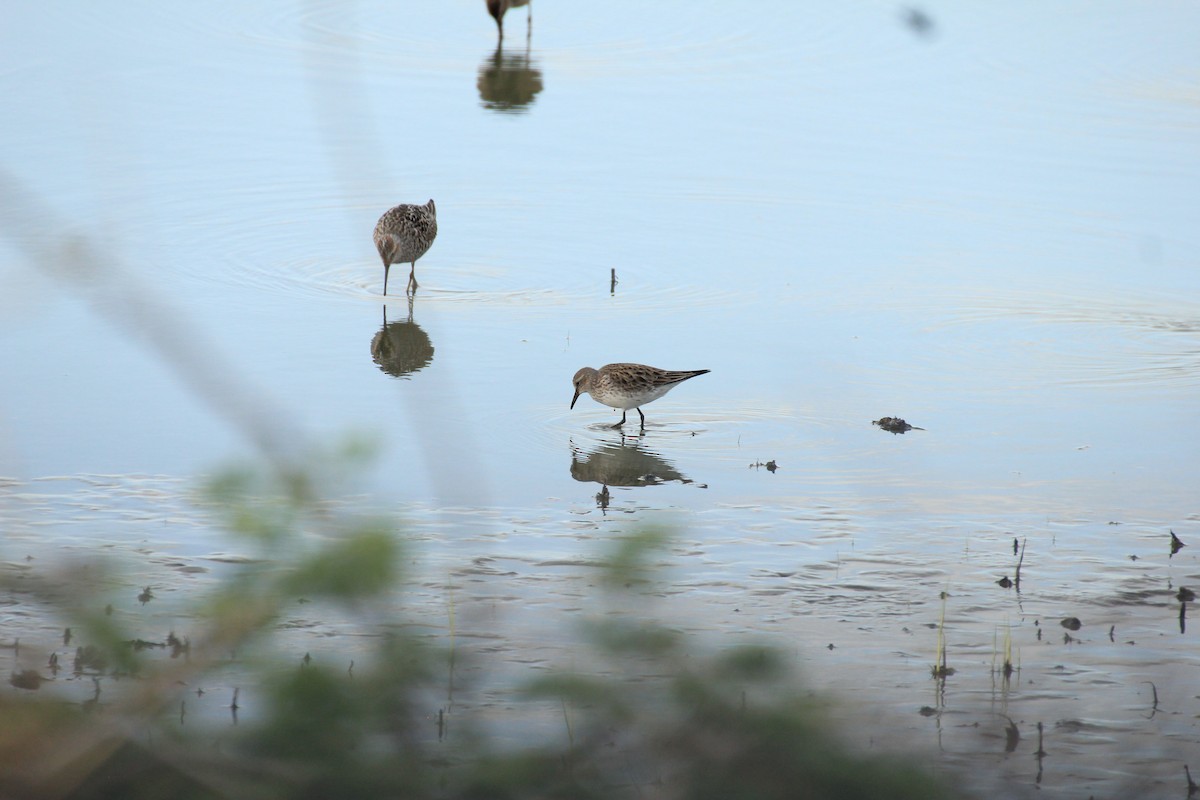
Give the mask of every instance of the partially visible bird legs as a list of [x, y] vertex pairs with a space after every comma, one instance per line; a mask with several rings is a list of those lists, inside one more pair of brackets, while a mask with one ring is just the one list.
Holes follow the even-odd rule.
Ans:
[[[612, 428], [620, 428], [625, 424], [627, 411], [623, 410], [622, 418], [621, 421], [613, 425]], [[640, 408], [637, 408], [641, 421], [640, 427], [644, 432], [645, 428], [645, 418], [643, 412], [641, 412]]]

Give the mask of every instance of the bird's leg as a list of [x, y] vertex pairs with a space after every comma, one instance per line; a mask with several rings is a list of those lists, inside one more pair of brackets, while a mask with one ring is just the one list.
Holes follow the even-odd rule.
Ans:
[[613, 425], [612, 428], [617, 429], [615, 428], [620, 428], [625, 424], [626, 420], [626, 412], [624, 409], [621, 421]]
[[410, 272], [410, 275], [408, 285], [409, 289], [414, 293], [418, 285], [417, 281], [415, 277], [415, 262], [413, 262]]
[[637, 410], [641, 419], [641, 429], [644, 430], [645, 428], [645, 418], [639, 407]]

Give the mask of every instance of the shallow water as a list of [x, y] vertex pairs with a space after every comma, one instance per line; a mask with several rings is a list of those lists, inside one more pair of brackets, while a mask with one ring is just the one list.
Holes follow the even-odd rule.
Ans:
[[[366, 503], [406, 521], [427, 576], [422, 602], [444, 614], [446, 576], [462, 580], [466, 600], [501, 610], [512, 631], [494, 650], [515, 675], [533, 652], [546, 665], [562, 657], [546, 619], [578, 616], [604, 542], [647, 522], [677, 528], [661, 611], [685, 629], [720, 641], [761, 635], [790, 649], [813, 683], [846, 698], [850, 731], [887, 714], [863, 739], [943, 754], [935, 763], [974, 773], [977, 786], [1081, 796], [1180, 790], [1198, 708], [1185, 676], [1197, 662], [1173, 592], [1200, 576], [1189, 547], [1169, 559], [1168, 530], [1196, 540], [1200, 294], [1197, 11], [1187, 6], [1102, 9], [1087, 17], [1043, 6], [929, 9], [932, 30], [913, 30], [895, 6], [606, 3], [582, 10], [539, 3], [530, 39], [518, 10], [501, 53], [481, 3], [294, 3], [178, 9], [16, 7], [0, 34], [0, 84], [16, 113], [3, 128], [0, 241], [0, 467], [8, 569], [37, 572], [56, 558], [115, 553], [131, 561], [122, 585], [155, 588], [156, 602], [117, 609], [153, 629], [184, 624], [187, 599], [244, 557], [194, 502], [196, 476], [256, 451], [245, 430], [266, 420], [292, 443], [361, 434], [380, 446], [362, 490]], [[611, 431], [616, 416], [585, 398], [567, 410], [577, 367], [625, 360], [710, 372], [647, 407], [646, 433]], [[385, 299], [370, 228], [389, 205], [437, 199], [440, 238], [417, 266], [418, 296]], [[368, 632], [299, 611], [285, 628], [295, 651], [341, 653]], [[0, 638], [54, 647], [60, 624], [15, 600], [0, 621]], [[952, 675], [939, 699], [929, 675], [944, 590]], [[992, 673], [996, 637], [1008, 628], [1021, 655], [1020, 679], [1001, 687]], [[1012, 539], [1027, 541], [1021, 595], [994, 583], [1015, 568]], [[50, 235], [25, 224], [24, 190], [46, 205]], [[924, 429], [893, 437], [870, 424], [897, 415]], [[1021, 728], [1021, 745], [1004, 754], [1005, 713]], [[64, 260], [58, 244], [79, 234], [90, 244]], [[1039, 721], [1047, 736], [1040, 784], [1034, 742]], [[1069, 615], [1086, 623], [1067, 643], [1057, 621]], [[1147, 679], [1157, 686], [1161, 710], [1151, 714]]]

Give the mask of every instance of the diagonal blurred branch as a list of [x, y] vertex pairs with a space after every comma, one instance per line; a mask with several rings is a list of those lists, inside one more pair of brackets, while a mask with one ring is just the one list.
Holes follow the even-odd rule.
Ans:
[[298, 430], [287, 423], [290, 417], [272, 403], [226, 360], [219, 358], [215, 347], [192, 326], [180, 323], [184, 313], [143, 282], [101, 243], [74, 228], [68, 219], [55, 212], [45, 201], [8, 172], [0, 168], [0, 231], [27, 259], [31, 269], [43, 270], [56, 280], [55, 285], [84, 293], [96, 311], [123, 330], [131, 339], [142, 342], [173, 369], [179, 379], [216, 414], [257, 447], [292, 490], [305, 443]]

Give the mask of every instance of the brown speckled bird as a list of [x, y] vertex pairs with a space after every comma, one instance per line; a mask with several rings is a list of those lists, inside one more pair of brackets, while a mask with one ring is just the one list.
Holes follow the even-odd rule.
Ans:
[[581, 368], [573, 377], [575, 394], [571, 403], [571, 409], [582, 393], [589, 393], [598, 403], [623, 410], [622, 420], [612, 427], [621, 427], [626, 421], [626, 411], [631, 408], [636, 408], [641, 418], [641, 427], [645, 428], [645, 418], [639, 407], [661, 397], [680, 383], [691, 378], [708, 373], [710, 370], [670, 371], [633, 363], [615, 363], [603, 366], [599, 370], [588, 367]]
[[434, 201], [430, 199], [425, 205], [401, 204], [392, 208], [382, 215], [374, 230], [373, 238], [385, 268], [384, 294], [387, 294], [388, 273], [393, 263], [411, 263], [411, 269], [406, 291], [415, 291], [418, 285], [415, 276], [415, 262], [428, 251], [437, 235], [437, 221]]

